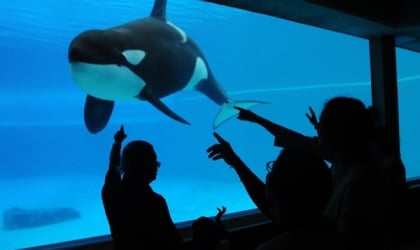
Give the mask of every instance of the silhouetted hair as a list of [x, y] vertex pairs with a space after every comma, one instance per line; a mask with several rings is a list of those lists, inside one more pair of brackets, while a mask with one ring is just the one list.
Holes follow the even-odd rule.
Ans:
[[327, 146], [328, 150], [332, 149], [341, 154], [351, 154], [353, 158], [356, 155], [362, 155], [368, 152], [369, 144], [373, 139], [376, 123], [377, 113], [371, 108], [365, 107], [364, 103], [357, 99], [348, 97], [335, 97], [326, 103], [320, 117], [319, 135], [323, 145]]
[[193, 249], [214, 249], [223, 239], [223, 233], [221, 229], [213, 220], [207, 217], [202, 216], [192, 222], [192, 233], [193, 231], [192, 239]]

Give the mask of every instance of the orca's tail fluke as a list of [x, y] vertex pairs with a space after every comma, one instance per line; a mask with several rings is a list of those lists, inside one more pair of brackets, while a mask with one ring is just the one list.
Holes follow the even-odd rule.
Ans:
[[227, 121], [239, 114], [239, 110], [235, 109], [234, 107], [236, 106], [244, 109], [248, 109], [256, 105], [261, 104], [267, 104], [266, 102], [258, 101], [233, 101], [229, 100], [231, 101], [225, 102], [220, 106], [220, 108], [218, 114], [217, 114], [213, 124], [213, 129], [215, 129]]

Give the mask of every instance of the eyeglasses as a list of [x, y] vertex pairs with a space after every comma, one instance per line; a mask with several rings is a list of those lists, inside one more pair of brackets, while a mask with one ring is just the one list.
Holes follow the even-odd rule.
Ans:
[[273, 159], [272, 161], [268, 161], [266, 164], [266, 168], [267, 172], [271, 172], [273, 168], [273, 166], [275, 162]]

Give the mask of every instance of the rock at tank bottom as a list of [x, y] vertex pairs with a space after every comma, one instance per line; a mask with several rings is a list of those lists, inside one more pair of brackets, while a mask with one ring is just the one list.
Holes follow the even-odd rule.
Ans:
[[26, 209], [18, 207], [13, 207], [3, 211], [3, 226], [4, 230], [14, 230], [30, 228], [38, 227], [53, 224], [76, 219], [80, 218], [81, 216], [80, 212], [73, 208], [69, 207], [48, 208], [42, 209]]

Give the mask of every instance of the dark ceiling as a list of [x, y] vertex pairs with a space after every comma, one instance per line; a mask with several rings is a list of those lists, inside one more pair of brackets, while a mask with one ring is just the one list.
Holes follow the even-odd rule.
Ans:
[[205, 1], [224, 5], [273, 16], [301, 23], [326, 29], [368, 39], [384, 36], [393, 36], [397, 47], [420, 52], [420, 1], [414, 0], [203, 0]]

